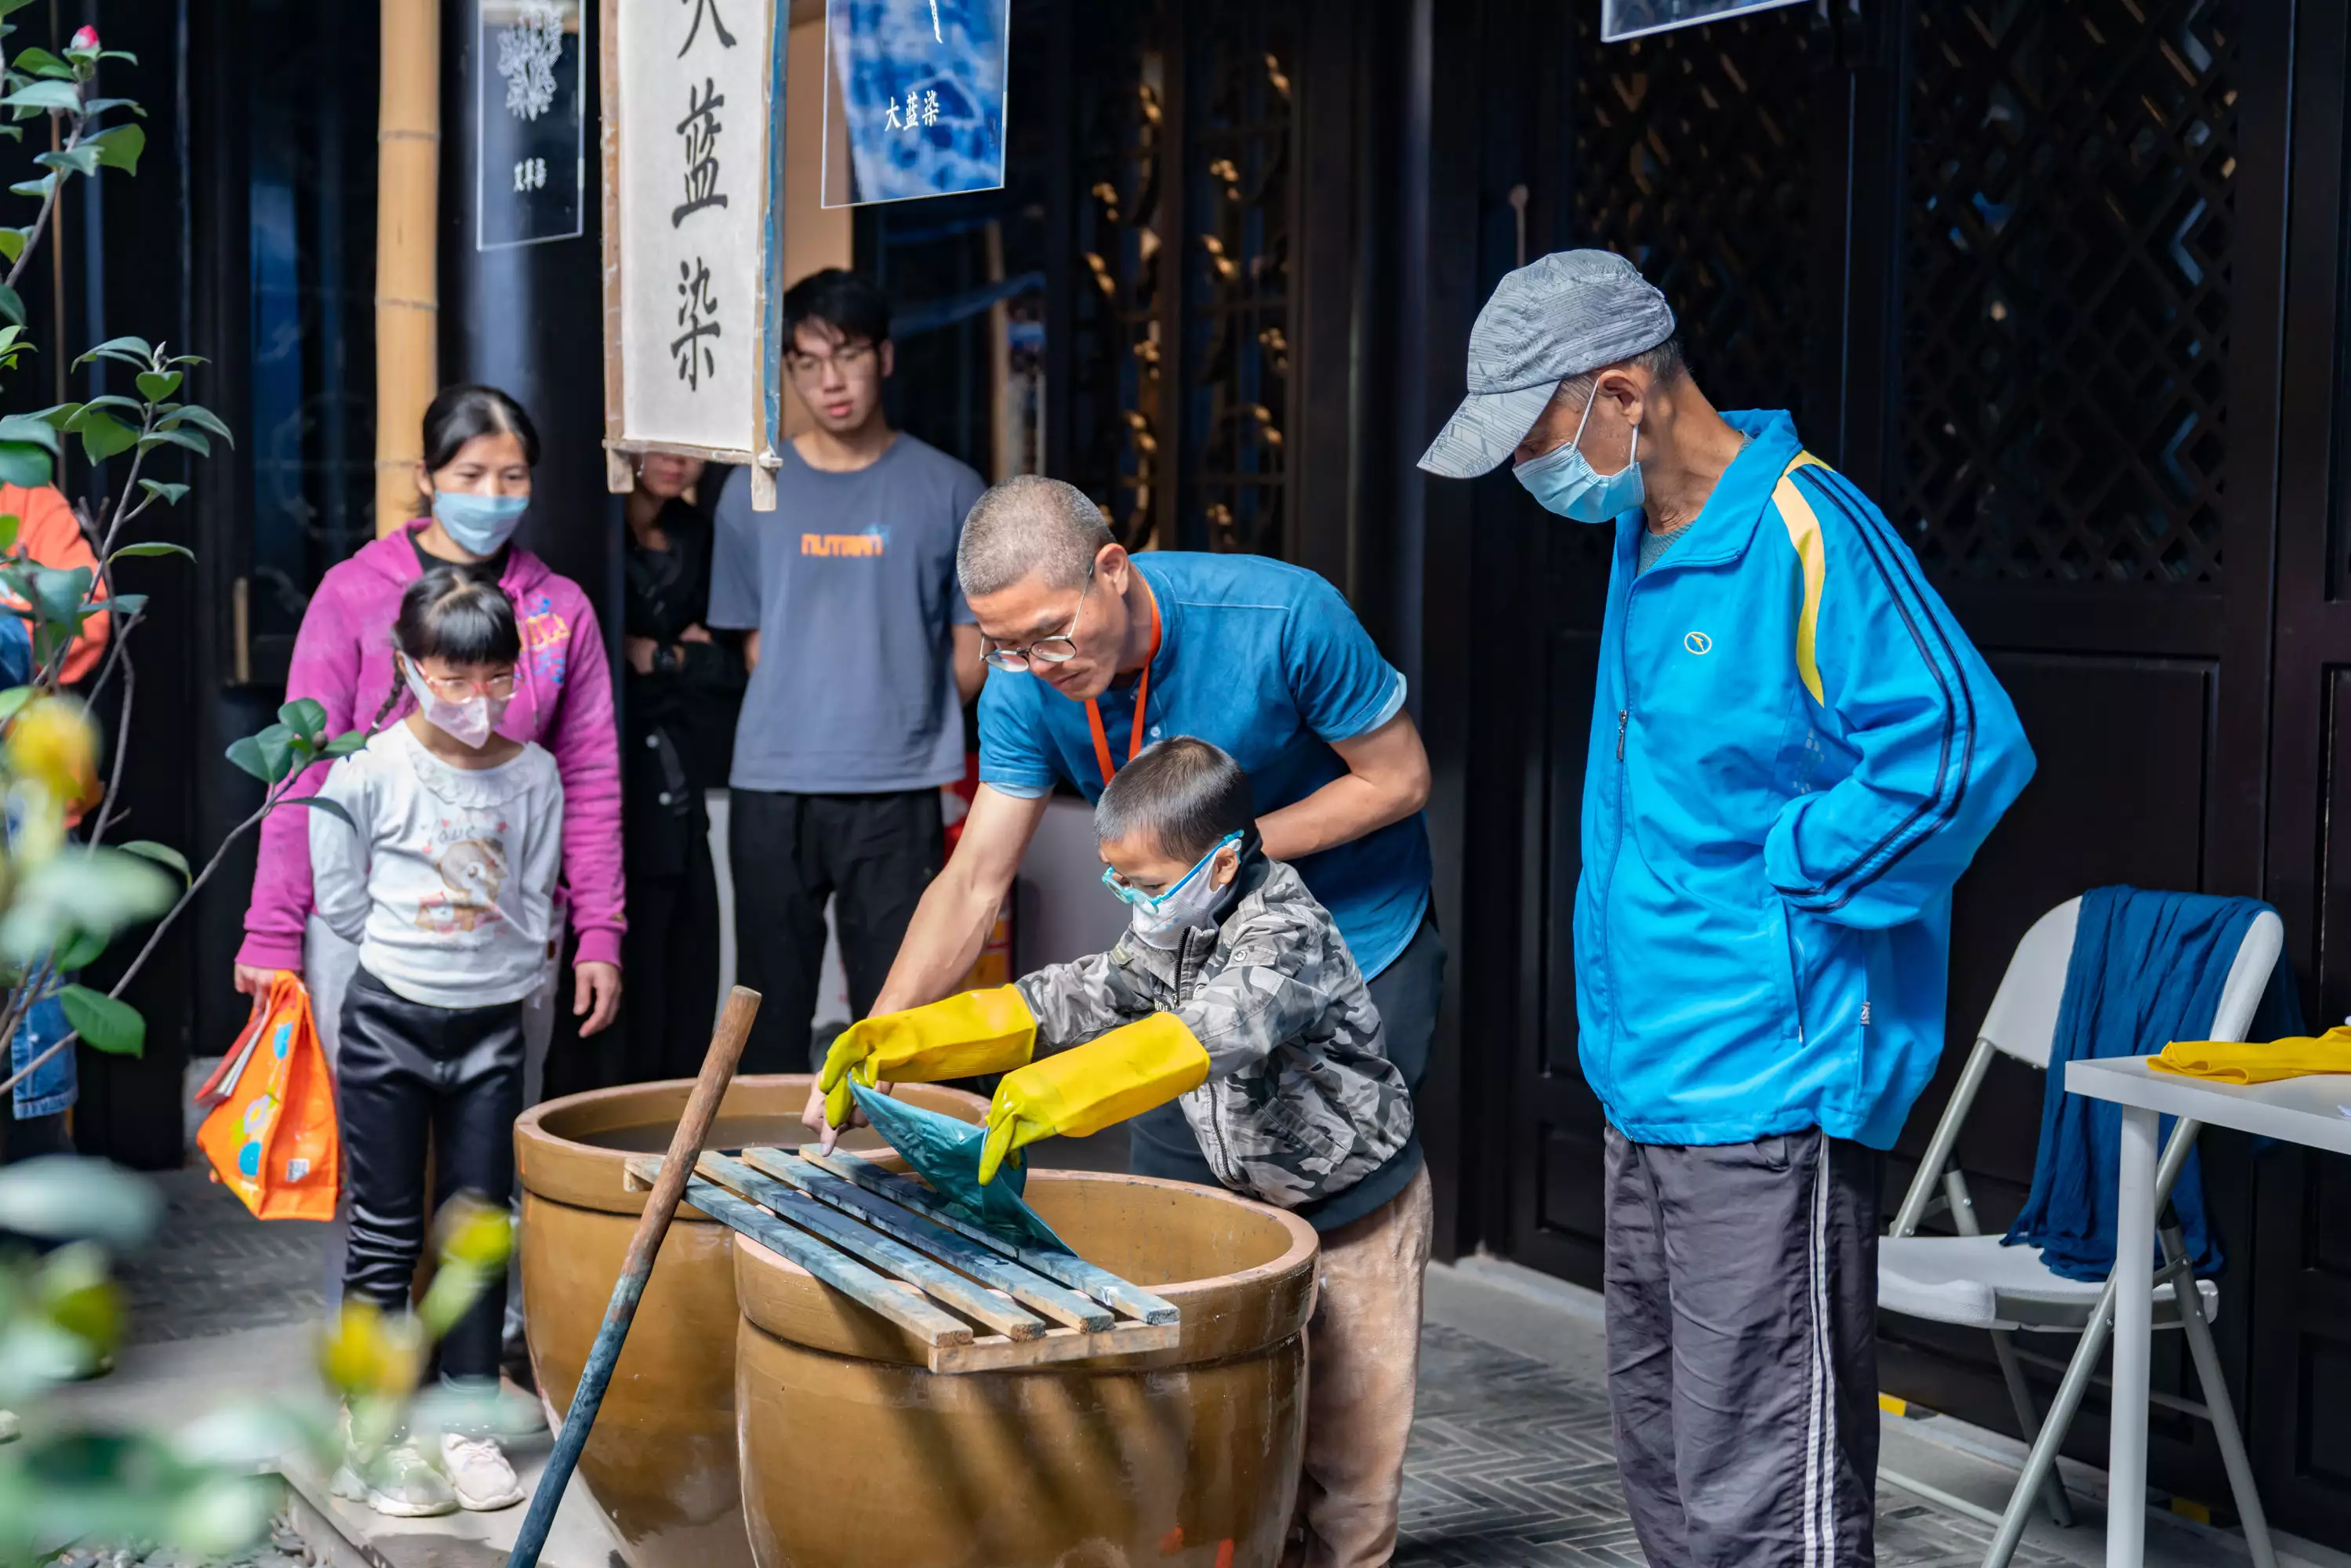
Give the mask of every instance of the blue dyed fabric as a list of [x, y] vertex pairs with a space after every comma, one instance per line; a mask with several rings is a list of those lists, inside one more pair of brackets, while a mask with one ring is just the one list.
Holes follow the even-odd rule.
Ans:
[[[16, 1084], [5, 1112], [20, 1121], [65, 1110], [78, 1101], [78, 1052], [70, 1049], [57, 1054]], [[8, 1077], [21, 1071], [70, 1030], [60, 1002], [53, 993], [32, 1004], [5, 1053]], [[0, 689], [26, 685], [31, 679], [33, 662], [29, 631], [24, 619], [13, 613], [0, 613]]]
[[[2064, 1092], [2065, 1061], [2154, 1054], [2172, 1040], [2207, 1039], [2227, 977], [2249, 925], [2270, 906], [2258, 901], [2109, 886], [2085, 894], [2056, 1025], [2032, 1190], [2005, 1242], [2038, 1247], [2052, 1270], [2072, 1280], [2102, 1281], [2114, 1270], [2121, 1107]], [[2170, 1197], [2198, 1275], [2217, 1275], [2226, 1260], [2207, 1222], [2199, 1154], [2191, 1153]], [[2282, 956], [2247, 1036], [2264, 1040], [2305, 1032], [2290, 967]], [[2168, 1140], [2175, 1119], [2162, 1117], [2161, 1136]]]
[[[1004, 183], [1004, 128], [1008, 50], [1005, 0], [829, 0], [828, 48], [839, 81], [855, 189], [850, 200], [862, 204], [997, 188]], [[827, 190], [827, 204], [843, 204], [843, 193]]]
[[1010, 1243], [1072, 1251], [1024, 1201], [1025, 1163], [1017, 1152], [1004, 1162], [991, 1184], [980, 1185], [977, 1172], [987, 1130], [901, 1101], [852, 1082], [852, 1087], [859, 1108], [881, 1135], [933, 1187], [948, 1207], [965, 1218], [984, 1225]]

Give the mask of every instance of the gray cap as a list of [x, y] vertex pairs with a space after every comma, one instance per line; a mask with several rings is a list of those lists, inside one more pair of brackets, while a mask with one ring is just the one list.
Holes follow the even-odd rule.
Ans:
[[1422, 469], [1445, 477], [1471, 477], [1487, 473], [1510, 457], [1535, 423], [1561, 382], [1653, 349], [1673, 336], [1676, 319], [1663, 294], [1626, 258], [1603, 249], [1554, 252], [1506, 275], [1475, 321], [1468, 343], [1468, 397], [1418, 463]]

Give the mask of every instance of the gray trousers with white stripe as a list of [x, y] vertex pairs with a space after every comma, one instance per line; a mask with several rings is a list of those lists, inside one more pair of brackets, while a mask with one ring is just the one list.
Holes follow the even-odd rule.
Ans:
[[1878, 1448], [1875, 1327], [1881, 1153], [1813, 1131], [1719, 1146], [1635, 1144], [1610, 1126], [1606, 1134], [1604, 1284], [1611, 1396], [1618, 1463], [1629, 1511], [1648, 1561], [1658, 1568], [1851, 1568], [1874, 1563], [1874, 1495]]

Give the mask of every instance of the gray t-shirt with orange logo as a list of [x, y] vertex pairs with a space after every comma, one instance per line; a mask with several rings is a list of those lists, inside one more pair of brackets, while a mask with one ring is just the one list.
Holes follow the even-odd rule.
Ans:
[[747, 469], [729, 476], [717, 507], [708, 626], [758, 632], [760, 654], [741, 706], [730, 785], [737, 789], [808, 793], [870, 793], [935, 787], [963, 778], [966, 740], [952, 667], [952, 625], [974, 621], [955, 578], [955, 551], [965, 517], [986, 486], [975, 470], [903, 432], [881, 458], [849, 474], [817, 470], [784, 444], [776, 511], [753, 511]]

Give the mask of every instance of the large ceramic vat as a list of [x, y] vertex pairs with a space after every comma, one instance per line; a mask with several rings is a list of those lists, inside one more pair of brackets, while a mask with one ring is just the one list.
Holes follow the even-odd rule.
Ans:
[[[668, 1232], [579, 1469], [638, 1568], [751, 1568], [740, 1511], [733, 1400], [737, 1312], [727, 1229], [686, 1206]], [[557, 1413], [568, 1407], [643, 1204], [644, 1193], [624, 1190], [623, 1165], [633, 1155], [664, 1150], [692, 1086], [683, 1080], [594, 1092], [549, 1102], [526, 1113], [516, 1124], [517, 1158], [522, 1186], [520, 1268], [531, 1361], [539, 1388]], [[759, 1143], [796, 1148], [807, 1136], [798, 1119], [811, 1081], [805, 1074], [741, 1077], [728, 1089], [709, 1142], [716, 1149]], [[976, 1123], [985, 1119], [986, 1101], [951, 1089], [910, 1084], [900, 1091], [907, 1101]], [[881, 1150], [875, 1134], [864, 1129], [843, 1137], [844, 1146]]]
[[748, 1239], [736, 1239], [736, 1290], [742, 1310], [735, 1376], [745, 1516], [757, 1568], [1123, 1568], [1129, 1564], [1252, 1568], [1276, 1563], [1294, 1503], [1304, 1429], [1304, 1327], [1312, 1307], [1318, 1242], [1311, 1226], [1291, 1215], [1210, 1189], [1127, 1176], [1033, 1171], [1027, 1190], [1033, 1206], [1081, 1255], [1174, 1301], [1184, 1311], [1182, 1340], [1173, 1351], [1015, 1372], [933, 1375], [914, 1339]]

